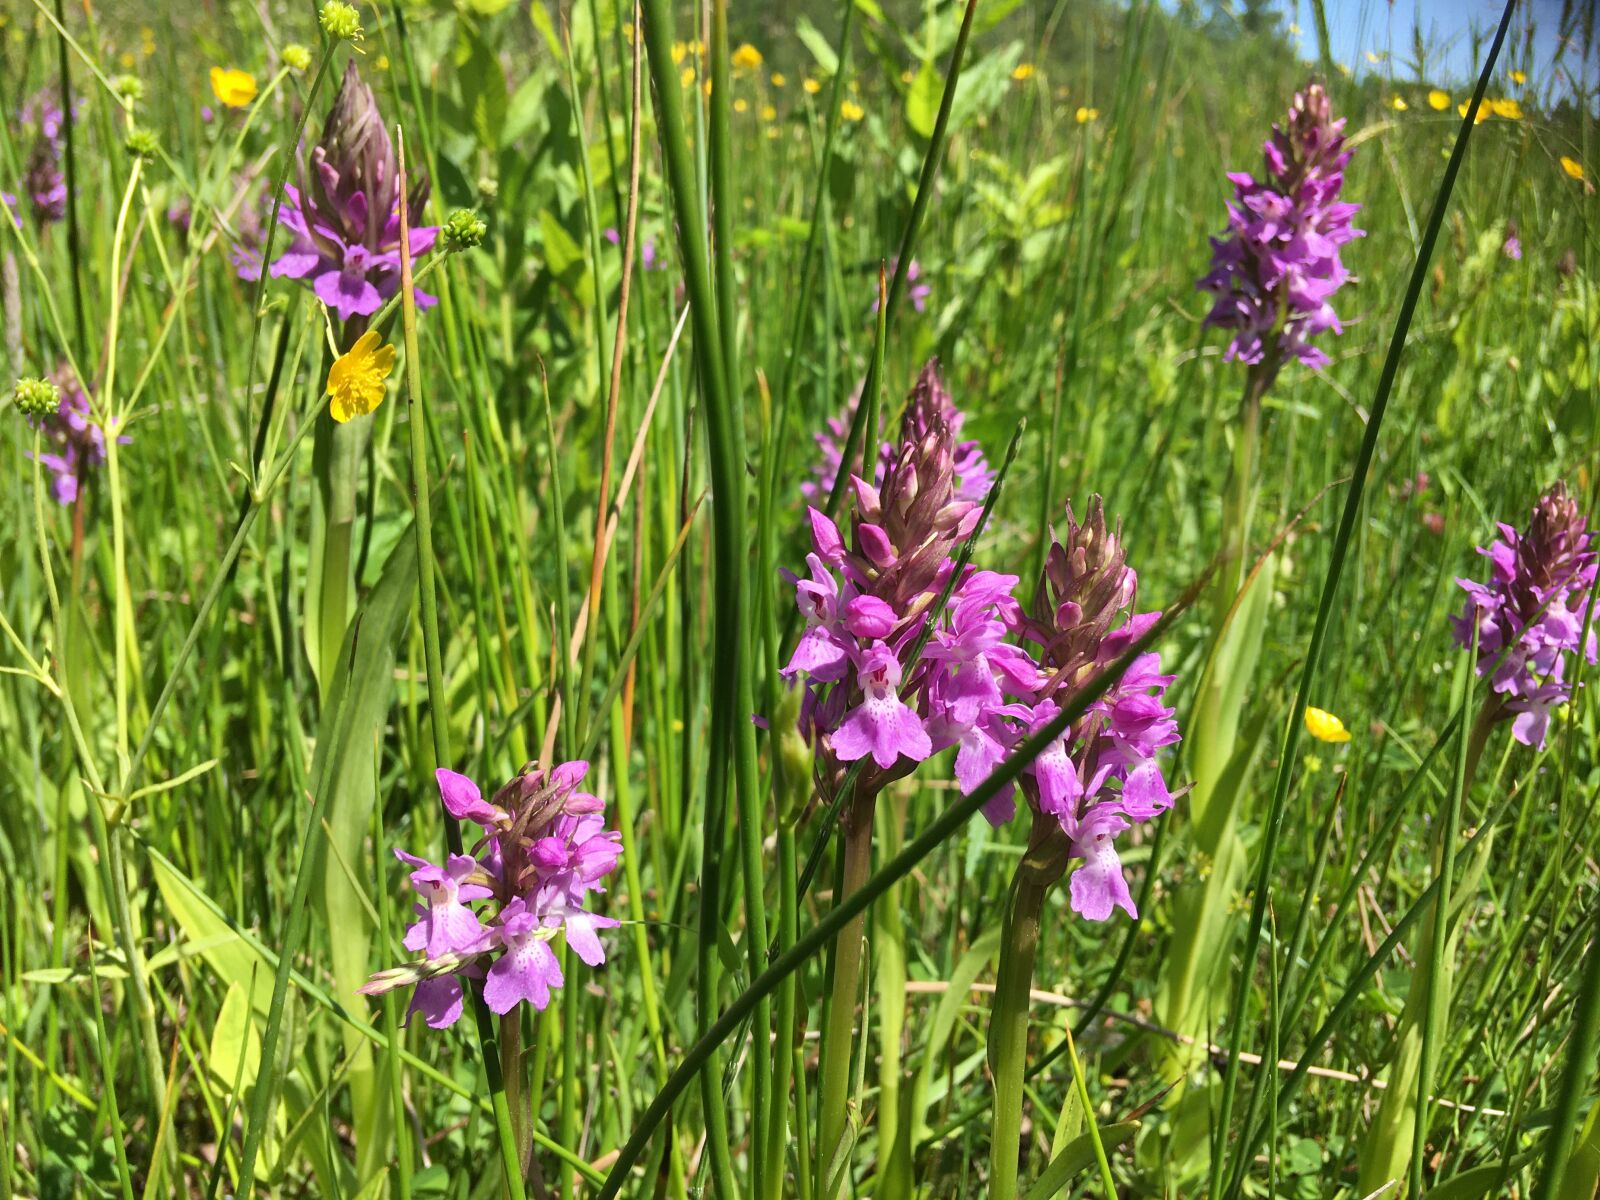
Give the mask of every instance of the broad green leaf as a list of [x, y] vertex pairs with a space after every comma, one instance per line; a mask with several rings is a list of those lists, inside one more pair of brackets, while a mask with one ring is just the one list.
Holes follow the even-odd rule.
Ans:
[[[1064, 1190], [1076, 1176], [1095, 1163], [1093, 1140], [1088, 1132], [1072, 1141], [1060, 1154], [1055, 1157], [1025, 1195], [1024, 1200], [1050, 1200]], [[1140, 1121], [1129, 1121], [1098, 1128], [1100, 1140], [1109, 1158], [1111, 1152], [1132, 1139], [1140, 1127]]]
[[207, 1064], [218, 1085], [226, 1091], [232, 1092], [236, 1082], [241, 1095], [253, 1085], [259, 1072], [261, 1057], [261, 1039], [252, 1014], [247, 990], [238, 983], [230, 983], [211, 1033]]
[[569, 282], [585, 265], [582, 251], [578, 244], [549, 209], [544, 209], [538, 214], [545, 262], [550, 271], [564, 282]]
[[151, 873], [168, 911], [190, 943], [200, 947], [204, 959], [228, 987], [237, 985], [248, 989], [253, 1009], [263, 1016], [269, 1011], [275, 965], [248, 945], [208, 901], [199, 894], [185, 876], [175, 870], [160, 855], [150, 854], [149, 859]]
[[923, 62], [912, 83], [906, 101], [906, 117], [908, 125], [917, 135], [925, 139], [930, 138], [933, 132], [944, 87], [944, 79], [931, 62]]
[[823, 74], [832, 76], [838, 69], [838, 57], [829, 41], [806, 16], [802, 15], [796, 19], [795, 34], [811, 54]]
[[474, 132], [485, 147], [491, 150], [498, 148], [508, 109], [508, 91], [504, 74], [495, 53], [479, 35], [464, 28], [464, 44], [457, 54], [458, 76], [461, 82], [463, 105], [467, 112]]

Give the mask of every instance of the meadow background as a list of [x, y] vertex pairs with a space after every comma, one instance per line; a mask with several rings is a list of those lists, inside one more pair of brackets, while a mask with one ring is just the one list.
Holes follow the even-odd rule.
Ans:
[[[930, 356], [994, 465], [1016, 448], [976, 558], [1032, 585], [1063, 504], [1102, 495], [1151, 609], [1175, 603], [1227, 544], [1245, 552], [1160, 641], [1185, 737], [1166, 776], [1188, 784], [1206, 752], [1210, 783], [1122, 842], [1141, 918], [1086, 922], [1049, 894], [1033, 982], [1021, 1195], [1358, 1197], [1387, 1146], [1392, 1195], [1593, 1197], [1600, 1165], [1596, 704], [1582, 688], [1536, 752], [1498, 730], [1465, 788], [1459, 750], [1472, 716], [1449, 623], [1484, 546], [1560, 478], [1594, 514], [1600, 440], [1593, 127], [1599, 73], [1591, 7], [1517, 11], [1458, 165], [1413, 311], [1405, 296], [1474, 86], [1430, 33], [1342, 64], [1319, 43], [1320, 8], [988, 1], [918, 3], [645, 6], [672, 49], [632, 86], [636, 18], [613, 0], [361, 3], [359, 43], [328, 36], [312, 4], [5, 2], [0, 190], [20, 195], [35, 136], [23, 106], [69, 77], [68, 212], [0, 230], [4, 383], [78, 364], [100, 420], [128, 439], [60, 505], [10, 397], [0, 410], [0, 1069], [0, 1196], [501, 1196], [505, 1101], [530, 1195], [593, 1196], [699, 1034], [838, 900], [826, 805], [814, 803], [777, 670], [800, 628], [778, 566], [802, 570], [816, 434], [875, 370], [887, 429]], [[829, 956], [818, 951], [733, 1032], [612, 1186], [625, 1195], [988, 1196], [994, 1081], [986, 1050], [1002, 914], [1026, 834], [971, 819], [878, 896], [870, 912], [844, 1143], [813, 1145]], [[433, 771], [447, 765], [492, 788], [550, 752], [584, 759], [625, 850], [605, 896], [607, 960], [499, 1030], [506, 1071], [487, 1074], [475, 1025], [400, 1028], [405, 995], [357, 996], [369, 973], [398, 963], [411, 896], [391, 847], [433, 854], [446, 842]], [[332, 352], [323, 308], [293, 280], [241, 281], [230, 255], [268, 223], [263, 201], [297, 146], [314, 144], [348, 59], [433, 185], [427, 224], [471, 208], [487, 227], [481, 244], [423, 260], [438, 307], [382, 328], [401, 353], [384, 401], [333, 467], [318, 452]], [[1286, 367], [1264, 402], [1255, 452], [1241, 451], [1241, 386], [1194, 285], [1225, 222], [1226, 170], [1258, 170], [1261, 139], [1312, 75], [1324, 80], [1353, 147], [1343, 195], [1362, 205], [1327, 368]], [[875, 819], [879, 868], [958, 798], [945, 755], [883, 793]], [[748, 781], [712, 711], [745, 696], [764, 719]], [[1300, 736], [1304, 700], [1343, 718], [1348, 743]], [[878, 332], [879, 265], [918, 264]], [[208, 78], [213, 66], [249, 72], [253, 94], [231, 108]], [[631, 195], [639, 229], [622, 338], [616, 336]], [[715, 238], [683, 238], [682, 213], [715, 211]], [[1481, 69], [1494, 25], [1454, 31]], [[743, 518], [732, 553], [712, 527], [718, 504]], [[328, 573], [330, 539], [343, 537], [348, 592]], [[739, 626], [749, 659], [732, 663], [718, 632]], [[714, 333], [724, 380], [696, 360]], [[695, 298], [714, 300], [715, 318], [679, 320]], [[1435, 937], [1439, 880], [1455, 900]]]

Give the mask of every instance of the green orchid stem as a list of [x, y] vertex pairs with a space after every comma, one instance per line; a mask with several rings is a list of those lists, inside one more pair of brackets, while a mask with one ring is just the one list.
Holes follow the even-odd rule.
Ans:
[[[843, 928], [833, 950], [832, 981], [824, 1038], [821, 1049], [816, 1170], [820, 1200], [833, 1200], [827, 1193], [828, 1168], [846, 1131], [850, 1085], [850, 1068], [855, 1039], [855, 1006], [861, 978], [866, 912], [861, 912]], [[853, 801], [844, 840], [842, 885], [836, 904], [843, 903], [862, 888], [871, 873], [872, 841], [876, 794], [871, 792]]]
[[1026, 858], [1019, 864], [1010, 892], [1010, 901], [1004, 920], [989, 1039], [990, 1064], [994, 1080], [994, 1111], [988, 1196], [993, 1200], [1011, 1200], [1016, 1195], [1021, 1155], [1021, 1125], [1026, 1069], [1027, 1036], [1031, 986], [1040, 931], [1040, 916], [1048, 887], [1047, 876]]

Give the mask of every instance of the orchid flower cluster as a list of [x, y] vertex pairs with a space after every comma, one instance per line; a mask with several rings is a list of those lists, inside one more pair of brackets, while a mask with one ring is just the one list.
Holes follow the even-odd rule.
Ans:
[[[856, 786], [876, 791], [941, 751], [955, 746], [954, 775], [964, 795], [975, 790], [1020, 740], [1049, 723], [1091, 674], [1120, 655], [1158, 618], [1156, 612], [1129, 617], [1138, 584], [1125, 562], [1119, 532], [1107, 529], [1098, 499], [1081, 526], [1067, 510], [1067, 540], [1053, 546], [1029, 617], [1013, 597], [1018, 577], [967, 566], [941, 612], [932, 612], [957, 567], [952, 555], [977, 524], [980, 506], [957, 487], [954, 408], [933, 363], [918, 379], [879, 485], [853, 475], [849, 545], [837, 525], [816, 507], [809, 509], [812, 542], [807, 578], [791, 577], [806, 630], [782, 674], [805, 683], [799, 729], [812, 745], [819, 790], [835, 793], [851, 764], [868, 759]], [[1146, 654], [1023, 773], [1022, 789], [1033, 811], [1050, 819], [1065, 854], [1087, 861], [1070, 887], [1073, 908], [1090, 919], [1104, 920], [1115, 905], [1137, 915], [1112, 844], [1118, 834], [1172, 806], [1157, 755], [1178, 740], [1177, 725], [1161, 697], [1173, 677], [1160, 674], [1158, 655]], [[985, 818], [998, 827], [1014, 815], [1014, 789], [1006, 789], [984, 807]]]
[[51, 91], [41, 90], [24, 103], [19, 115], [21, 126], [32, 134], [33, 140], [24, 166], [23, 185], [36, 220], [43, 226], [58, 222], [65, 218], [67, 203], [67, 187], [61, 164], [65, 113]]
[[[77, 501], [82, 483], [91, 470], [103, 464], [106, 459], [105, 431], [94, 419], [90, 400], [71, 368], [63, 362], [50, 377], [59, 397], [55, 412], [30, 418], [30, 423], [42, 433], [43, 442], [51, 448], [39, 454], [38, 460], [52, 475], [51, 493], [61, 506], [71, 506]], [[131, 441], [126, 435], [117, 439], [120, 445]]]
[[[309, 172], [302, 166], [300, 187], [285, 185], [285, 198], [278, 211], [279, 221], [295, 235], [287, 250], [271, 264], [270, 275], [307, 281], [319, 299], [343, 321], [371, 316], [400, 289], [400, 205], [404, 202], [410, 227], [410, 254], [419, 258], [433, 247], [439, 228], [419, 224], [430, 191], [426, 171], [414, 166], [408, 195], [398, 194], [398, 159], [372, 93], [350, 61], [320, 139], [311, 154]], [[418, 288], [415, 295], [419, 309], [430, 307], [435, 299]]]
[[1512, 718], [1512, 737], [1528, 746], [1543, 748], [1551, 709], [1569, 700], [1572, 685], [1564, 678], [1567, 657], [1581, 650], [1590, 664], [1597, 662], [1596, 636], [1592, 627], [1584, 637], [1589, 599], [1596, 580], [1597, 560], [1593, 536], [1575, 500], [1559, 482], [1537, 502], [1525, 532], [1500, 522], [1500, 538], [1478, 551], [1492, 564], [1488, 583], [1457, 578], [1468, 599], [1462, 615], [1452, 619], [1456, 640], [1462, 646], [1470, 645], [1475, 624], [1478, 634], [1478, 675], [1492, 675], [1492, 690], [1502, 699], [1503, 714]]
[[1227, 175], [1234, 188], [1226, 236], [1212, 238], [1213, 257], [1211, 269], [1196, 285], [1216, 298], [1204, 324], [1234, 331], [1224, 359], [1264, 365], [1270, 375], [1293, 357], [1315, 369], [1331, 361], [1310, 339], [1326, 330], [1343, 331], [1330, 299], [1349, 278], [1338, 248], [1364, 233], [1350, 224], [1360, 205], [1338, 201], [1350, 152], [1344, 148], [1343, 119], [1333, 120], [1329, 98], [1321, 85], [1313, 83], [1294, 96], [1285, 125], [1276, 125], [1263, 146], [1265, 173], [1260, 181], [1245, 171]]
[[576, 760], [545, 770], [531, 764], [487, 800], [469, 777], [441, 767], [436, 774], [443, 807], [455, 819], [479, 824], [485, 832], [468, 854], [450, 854], [442, 865], [397, 849], [396, 856], [413, 868], [409, 881], [421, 900], [402, 944], [424, 957], [418, 962], [373, 975], [360, 991], [371, 996], [414, 984], [407, 1018], [420, 1011], [429, 1027], [451, 1026], [463, 1014], [463, 978], [482, 979], [484, 1000], [491, 1011], [503, 1015], [523, 1001], [542, 1011], [565, 980], [550, 942], [560, 933], [581, 961], [594, 967], [606, 961], [598, 931], [620, 923], [590, 911], [590, 893], [603, 893], [602, 881], [617, 866], [621, 853], [620, 834], [604, 829], [603, 803], [597, 796], [578, 790], [589, 764]]

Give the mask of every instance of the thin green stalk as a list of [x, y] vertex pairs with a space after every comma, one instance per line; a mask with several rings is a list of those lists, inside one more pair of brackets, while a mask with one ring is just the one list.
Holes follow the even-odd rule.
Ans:
[[682, 1062], [639, 1118], [595, 1199], [614, 1200], [658, 1128], [683, 1090], [703, 1071], [723, 1041], [738, 1029], [763, 997], [770, 996], [780, 983], [835, 939], [843, 929], [859, 918], [888, 887], [907, 876], [918, 864], [966, 824], [981, 808], [1007, 785], [1124, 674], [1135, 658], [1155, 644], [1193, 603], [1205, 581], [1203, 576], [1139, 639], [1123, 655], [1088, 679], [1079, 693], [1046, 725], [1022, 741], [972, 793], [948, 807], [899, 853], [782, 954], [729, 1005], [687, 1051]]
[[79, 180], [76, 158], [75, 121], [69, 69], [68, 39], [65, 30], [64, 0], [55, 0], [55, 21], [57, 28], [59, 102], [61, 106], [64, 172], [67, 195], [67, 218], [68, 250], [77, 353], [86, 357], [89, 351], [85, 309], [83, 297], [81, 237], [78, 213]]
[[[1263, 829], [1250, 918], [1229, 1016], [1229, 1054], [1215, 1124], [1227, 1140], [1239, 1075], [1240, 1053], [1248, 1033], [1245, 1018], [1265, 916], [1302, 723], [1298, 717], [1308, 706], [1327, 636], [1348, 550], [1360, 512], [1366, 481], [1415, 310], [1427, 279], [1428, 268], [1480, 106], [1510, 22], [1515, 0], [1507, 0], [1497, 32], [1451, 153], [1398, 315], [1352, 475], [1352, 481], [1333, 545], [1313, 631], [1292, 710], [1295, 718], [1285, 722], [1272, 801]], [[1222, 1196], [1222, 1156], [1212, 1157], [1211, 1195]], [[1232, 1192], [1237, 1190], [1249, 1152], [1234, 1142], [1237, 1167]]]
[[[1542, 1167], [1531, 1200], [1557, 1200], [1573, 1159], [1573, 1146], [1582, 1117], [1583, 1105], [1591, 1090], [1595, 1067], [1595, 1049], [1600, 1040], [1600, 896], [1596, 896], [1590, 923], [1589, 941], [1558, 1098], [1542, 1151]], [[1592, 1111], [1589, 1119], [1591, 1124], [1597, 1119]], [[1576, 1188], [1569, 1188], [1569, 1193], [1576, 1196]]]
[[[829, 1168], [847, 1131], [851, 1057], [856, 1043], [855, 1012], [861, 977], [865, 911], [845, 926], [833, 947], [831, 989], [821, 1050], [815, 1168], [820, 1200], [834, 1200], [829, 1191]], [[842, 881], [836, 905], [844, 905], [865, 886], [871, 873], [872, 835], [876, 793], [867, 793], [854, 799], [844, 840]]]
[[[1040, 917], [1048, 884], [1026, 857], [1019, 865], [1012, 885], [1001, 938], [1001, 947], [989, 1034], [989, 1053], [994, 1085], [994, 1106], [988, 1195], [995, 1200], [1014, 1200], [1017, 1190], [1021, 1153], [1021, 1122], [1023, 1105], [1030, 992], [1040, 932]], [[1086, 1107], [1085, 1114], [1092, 1120], [1092, 1110]]]

